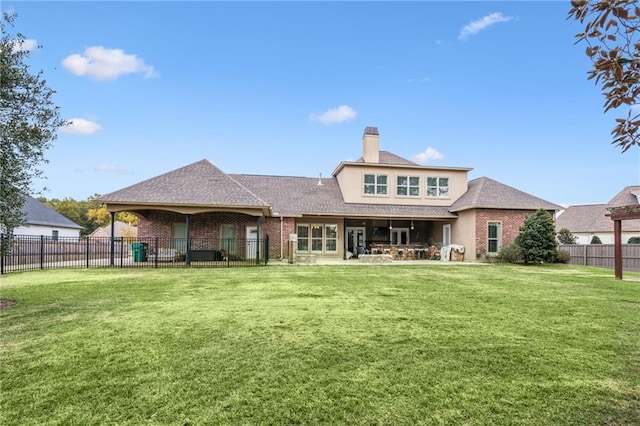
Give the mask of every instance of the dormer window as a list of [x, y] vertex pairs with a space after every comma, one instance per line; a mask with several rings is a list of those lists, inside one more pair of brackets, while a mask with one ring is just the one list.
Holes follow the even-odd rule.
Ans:
[[449, 198], [449, 177], [427, 177], [427, 197]]
[[420, 178], [416, 176], [397, 176], [397, 190], [396, 194], [399, 196], [420, 196]]
[[364, 195], [387, 195], [387, 175], [373, 174], [364, 174]]

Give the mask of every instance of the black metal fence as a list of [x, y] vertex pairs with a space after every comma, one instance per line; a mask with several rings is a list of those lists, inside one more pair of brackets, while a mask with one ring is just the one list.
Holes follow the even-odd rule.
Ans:
[[23, 235], [11, 236], [1, 235], [0, 240], [0, 273], [41, 269], [116, 267], [121, 268], [223, 267], [267, 265], [269, 258], [269, 238], [259, 239], [175, 238], [109, 238], [99, 237], [89, 238], [30, 236]]

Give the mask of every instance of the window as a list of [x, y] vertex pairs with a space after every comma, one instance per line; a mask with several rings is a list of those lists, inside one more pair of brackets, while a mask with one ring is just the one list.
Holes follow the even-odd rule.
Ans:
[[449, 178], [445, 177], [427, 177], [427, 197], [439, 197], [444, 198], [449, 197]]
[[365, 174], [364, 177], [364, 194], [379, 195], [387, 195], [387, 175]]
[[326, 225], [325, 230], [326, 230], [325, 235], [325, 250], [328, 252], [337, 252], [337, 225]]
[[397, 195], [402, 196], [419, 196], [420, 190], [420, 181], [419, 177], [413, 176], [397, 176]]
[[59, 231], [57, 230], [52, 230], [52, 240], [54, 241], [58, 241], [59, 235]]
[[297, 236], [298, 240], [297, 247], [298, 252], [333, 253], [337, 252], [337, 242], [338, 224], [329, 224], [325, 225], [321, 224], [301, 224], [297, 226]]
[[298, 252], [309, 252], [309, 225], [298, 225], [297, 230], [298, 246], [297, 248]]
[[497, 254], [500, 249], [500, 223], [496, 222], [489, 222], [488, 225], [487, 252], [491, 254]]
[[310, 250], [317, 252], [321, 252], [323, 247], [323, 225], [311, 225], [311, 245], [312, 249]]

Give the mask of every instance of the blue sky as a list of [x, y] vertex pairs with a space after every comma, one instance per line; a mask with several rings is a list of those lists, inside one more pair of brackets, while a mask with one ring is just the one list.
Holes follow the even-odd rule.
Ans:
[[65, 119], [73, 120], [47, 152], [46, 181], [36, 181], [36, 187], [47, 186], [46, 197], [85, 199], [95, 193], [105, 194], [205, 158], [227, 173], [328, 177], [340, 161], [360, 158], [364, 127], [379, 127], [380, 148], [424, 164], [473, 168], [469, 178], [486, 176], [558, 204], [569, 205], [607, 202], [625, 186], [640, 184], [640, 151], [636, 146], [625, 153], [610, 143], [615, 114], [603, 114], [603, 98], [594, 82], [585, 78], [590, 65], [581, 46], [573, 44], [580, 25], [566, 20], [569, 1], [525, 2], [452, 1], [397, 2], [22, 2], [2, 1], [2, 10], [18, 13], [15, 29], [43, 47], [30, 53], [33, 70], [42, 70]]

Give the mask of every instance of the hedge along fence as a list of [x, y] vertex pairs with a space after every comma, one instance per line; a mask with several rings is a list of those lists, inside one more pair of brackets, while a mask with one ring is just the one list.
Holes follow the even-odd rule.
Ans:
[[[581, 244], [579, 245], [560, 245], [559, 249], [569, 252], [571, 259], [570, 264], [609, 268], [614, 269], [614, 252], [615, 246], [612, 244]], [[623, 270], [632, 271], [640, 271], [640, 245], [634, 244], [622, 244]]]
[[98, 237], [90, 238], [31, 236], [23, 235], [11, 236], [1, 235], [0, 240], [0, 273], [41, 269], [109, 267], [135, 267], [144, 268], [205, 266], [210, 267], [251, 266], [266, 265], [268, 261], [268, 235], [263, 239], [173, 238], [120, 238]]

